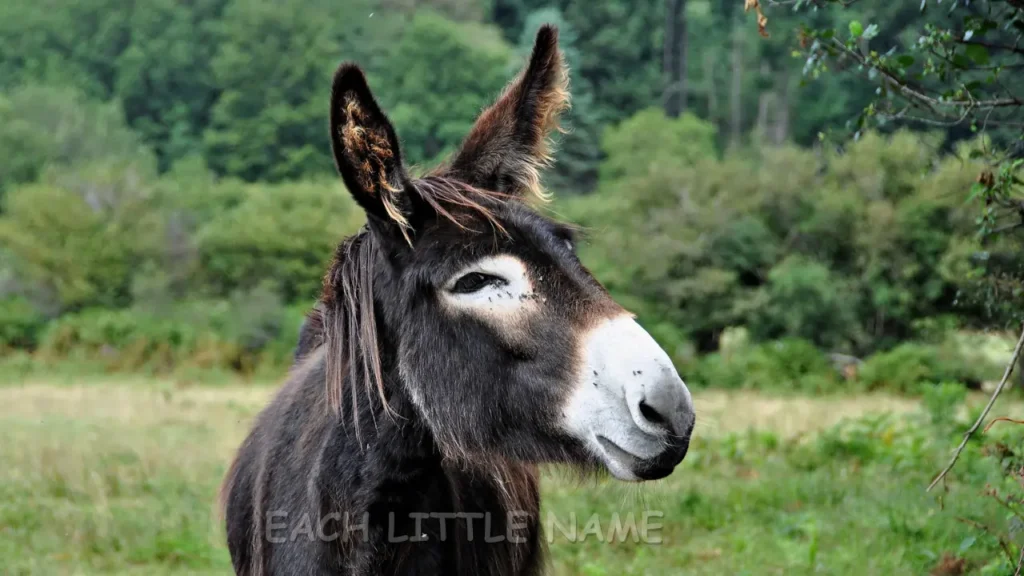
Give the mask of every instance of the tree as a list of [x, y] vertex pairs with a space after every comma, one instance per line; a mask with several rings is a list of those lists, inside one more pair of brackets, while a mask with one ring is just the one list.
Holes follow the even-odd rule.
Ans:
[[516, 64], [512, 50], [490, 26], [469, 22], [453, 22], [429, 10], [416, 13], [402, 33], [385, 65], [370, 71], [370, 81], [375, 83], [375, 90], [402, 139], [402, 152], [409, 163], [428, 165], [438, 162], [456, 149], [483, 108], [491, 103], [510, 79]]
[[564, 53], [571, 76], [571, 109], [562, 116], [562, 124], [566, 132], [560, 139], [554, 165], [549, 174], [545, 176], [547, 185], [558, 192], [577, 193], [592, 191], [597, 184], [598, 168], [601, 158], [600, 139], [603, 126], [594, 97], [593, 87], [580, 72], [581, 55], [577, 47], [578, 37], [571, 23], [565, 20], [560, 11], [554, 8], [546, 8], [532, 12], [528, 15], [520, 37], [517, 52], [522, 59], [528, 58], [538, 29], [544, 24], [555, 24], [559, 30], [559, 44]]
[[165, 169], [179, 159], [202, 150], [202, 133], [210, 120], [211, 109], [223, 87], [216, 85], [212, 68], [212, 60], [219, 47], [219, 25], [227, 0], [198, 0], [187, 2], [172, 0], [153, 0], [135, 4], [127, 23], [130, 41], [117, 56], [112, 94], [123, 103], [127, 120], [157, 155], [161, 168]]
[[342, 60], [356, 61], [370, 70], [379, 65], [382, 51], [389, 47], [385, 39], [394, 37], [393, 22], [384, 15], [376, 15], [368, 3], [362, 0], [348, 0], [340, 3], [327, 0], [232, 0], [225, 9], [220, 32], [221, 41], [211, 65], [219, 95], [210, 113], [211, 124], [204, 136], [208, 165], [219, 173], [237, 176], [247, 180], [280, 180], [308, 174], [327, 173], [333, 170], [327, 151], [327, 137], [325, 133], [326, 104], [332, 72]]
[[[907, 20], [873, 14], [857, 0], [796, 0], [772, 4], [788, 4], [797, 10], [827, 6], [845, 9], [846, 26], [803, 26], [798, 40], [806, 60], [805, 71], [815, 77], [833, 68], [852, 70], [877, 91], [851, 124], [855, 138], [870, 127], [909, 123], [944, 129], [947, 147], [979, 131], [983, 136], [980, 146], [961, 147], [965, 161], [981, 161], [974, 184], [960, 192], [982, 206], [975, 226], [983, 246], [955, 246], [953, 260], [962, 264], [951, 268], [967, 279], [981, 279], [976, 293], [966, 292], [964, 300], [984, 303], [981, 307], [991, 313], [986, 323], [1006, 324], [1024, 319], [1024, 267], [1017, 264], [1022, 246], [1020, 229], [1024, 227], [1024, 126], [1020, 119], [1024, 106], [1024, 80], [1016, 70], [1024, 66], [1024, 3], [1020, 0], [952, 0], [946, 4], [924, 0], [918, 6], [920, 14], [905, 33], [897, 34], [893, 23]], [[895, 229], [914, 228], [919, 232], [907, 234], [914, 259], [910, 274], [920, 280], [935, 263], [940, 233], [935, 233], [933, 223], [942, 218], [934, 204], [908, 205]], [[1023, 332], [1001, 379], [983, 410], [966, 432], [947, 466], [930, 482], [929, 491], [944, 480], [1002, 392], [1024, 349]], [[1011, 563], [1016, 555], [1016, 575], [1024, 568], [1024, 546], [1019, 555], [1007, 553]], [[894, 3], [887, 8], [906, 18], [909, 6]], [[1011, 466], [1012, 485], [1018, 485], [1022, 476]], [[758, 0], [747, 0], [748, 7], [756, 8], [763, 27]], [[965, 254], [976, 261], [964, 267]]]
[[951, 1], [947, 6], [926, 0], [913, 8], [895, 3], [875, 12], [868, 3], [833, 0], [795, 0], [771, 5], [788, 5], [797, 11], [832, 5], [843, 17], [829, 26], [804, 25], [799, 32], [799, 48], [806, 59], [805, 73], [816, 78], [833, 68], [858, 74], [864, 83], [875, 87], [875, 94], [848, 124], [855, 137], [865, 129], [900, 124], [939, 128], [945, 132], [947, 148], [964, 138], [980, 132], [985, 136], [980, 145], [964, 150], [970, 158], [983, 160], [987, 165], [978, 170], [976, 181], [964, 194], [980, 202], [979, 233], [987, 245], [987, 256], [977, 259], [974, 275], [988, 278], [977, 287], [983, 295], [965, 295], [964, 301], [1000, 295], [1016, 305], [987, 307], [1007, 313], [991, 319], [1002, 323], [1024, 319], [1024, 275], [1019, 267], [1002, 267], [1000, 253], [1021, 249], [1019, 233], [1011, 240], [995, 238], [1024, 229], [1024, 124], [1019, 119], [1024, 107], [1024, 77], [1014, 71], [1024, 67], [1024, 4], [1018, 0]]
[[688, 54], [689, 40], [687, 32], [686, 7], [686, 0], [666, 0], [665, 29], [663, 66], [666, 86], [663, 98], [666, 115], [671, 118], [677, 117], [686, 110], [688, 69]]
[[154, 210], [145, 168], [129, 162], [102, 160], [77, 169], [52, 172], [43, 182], [16, 187], [5, 197], [5, 211], [0, 220], [0, 242], [11, 259], [11, 268], [26, 286], [26, 291], [40, 309], [60, 311], [74, 310], [87, 306], [121, 307], [130, 303], [132, 280], [136, 272], [158, 254], [162, 220]]
[[61, 168], [78, 167], [100, 159], [140, 160], [145, 164], [149, 155], [136, 134], [127, 127], [120, 107], [115, 103], [103, 103], [89, 99], [80, 91], [72, 88], [26, 85], [0, 95], [0, 156], [3, 160], [3, 168], [0, 172], [0, 192], [17, 184], [36, 180], [47, 167]]

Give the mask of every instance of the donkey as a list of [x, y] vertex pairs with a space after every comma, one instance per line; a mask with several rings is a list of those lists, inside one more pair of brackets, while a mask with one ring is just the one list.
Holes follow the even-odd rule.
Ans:
[[568, 103], [568, 75], [554, 26], [540, 28], [528, 64], [478, 120], [451, 161], [418, 179], [406, 173], [395, 131], [373, 97], [360, 68], [343, 63], [333, 77], [329, 129], [335, 164], [349, 192], [366, 213], [367, 225], [339, 245], [324, 279], [321, 296], [304, 326], [289, 379], [258, 417], [225, 477], [221, 495], [229, 549], [236, 574], [249, 576], [370, 574], [524, 576], [543, 573], [538, 464], [565, 463], [585, 473], [606, 471], [622, 481], [646, 481], [667, 477], [686, 455], [695, 420], [691, 397], [667, 355], [576, 258], [573, 228], [541, 215], [531, 205], [542, 193], [538, 172], [550, 164], [549, 138]]

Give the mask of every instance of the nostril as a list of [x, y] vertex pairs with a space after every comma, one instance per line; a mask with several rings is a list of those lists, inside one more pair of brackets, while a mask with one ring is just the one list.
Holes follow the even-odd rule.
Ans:
[[667, 427], [668, 425], [667, 420], [656, 410], [644, 401], [640, 401], [639, 408], [640, 412], [643, 418], [649, 422], [660, 426]]

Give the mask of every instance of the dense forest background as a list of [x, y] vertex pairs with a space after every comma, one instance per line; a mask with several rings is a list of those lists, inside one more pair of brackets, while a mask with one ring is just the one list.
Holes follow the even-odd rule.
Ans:
[[[869, 44], [880, 52], [912, 42], [923, 28], [953, 26], [944, 10], [921, 11], [917, 2], [862, 0], [843, 10], [771, 11], [771, 34], [764, 38], [740, 0], [588, 1], [557, 0], [84, 0], [76, 2], [6, 0], [0, 14], [0, 354], [27, 371], [41, 362], [78, 361], [110, 369], [259, 371], [286, 365], [303, 315], [313, 302], [333, 246], [361, 225], [362, 216], [334, 174], [325, 131], [330, 74], [342, 59], [359, 62], [398, 130], [407, 159], [424, 168], [444, 159], [521, 64], [541, 23], [557, 23], [572, 71], [573, 104], [555, 167], [545, 177], [557, 214], [585, 226], [584, 262], [675, 356], [688, 382], [726, 386], [826, 387], [851, 384], [911, 391], [927, 382], [955, 381], [975, 385], [998, 377], [1000, 357], [989, 355], [972, 329], [1006, 327], [1022, 310], [1020, 245], [1012, 235], [989, 240], [978, 235], [977, 207], [964, 202], [984, 165], [976, 151], [1013, 142], [1014, 133], [952, 124], [857, 121], [877, 97], [877, 88], [854, 74], [809, 67], [800, 26], [845, 29], [852, 22], [874, 23]], [[1010, 74], [1001, 79], [1015, 87], [1023, 82]]]

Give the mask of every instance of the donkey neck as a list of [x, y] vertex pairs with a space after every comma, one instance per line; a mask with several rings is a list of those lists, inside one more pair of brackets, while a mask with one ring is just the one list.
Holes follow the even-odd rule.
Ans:
[[498, 468], [491, 461], [485, 466], [445, 461], [426, 422], [419, 416], [400, 377], [392, 350], [386, 345], [387, 331], [382, 329], [381, 356], [388, 411], [378, 394], [359, 390], [356, 413], [359, 432], [357, 437], [352, 426], [352, 393], [344, 395], [342, 410], [336, 436], [342, 457], [332, 457], [338, 468], [326, 471], [320, 482], [335, 494], [347, 493], [345, 512], [356, 526], [365, 538], [352, 549], [352, 567], [365, 567], [368, 573], [404, 573], [405, 567], [434, 567], [437, 571], [427, 573], [522, 576], [540, 574], [543, 554], [539, 521], [539, 496], [535, 466], [510, 462]]

